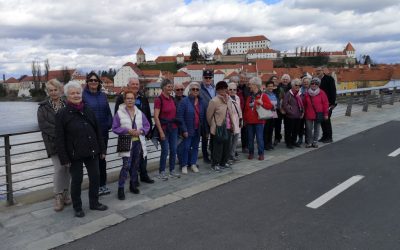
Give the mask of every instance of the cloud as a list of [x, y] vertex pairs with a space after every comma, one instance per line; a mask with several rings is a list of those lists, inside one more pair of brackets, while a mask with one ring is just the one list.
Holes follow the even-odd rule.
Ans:
[[79, 68], [84, 71], [113, 68], [118, 68], [127, 61], [135, 61], [135, 54], [140, 46], [144, 49], [147, 59], [153, 59], [159, 55], [174, 55], [181, 53], [189, 54], [192, 42], [197, 40], [200, 48], [206, 48], [212, 53], [218, 46], [222, 51], [222, 43], [230, 36], [264, 35], [272, 41], [272, 48], [285, 51], [293, 50], [298, 46], [320, 46], [325, 50], [342, 50], [349, 40], [353, 43], [357, 54], [370, 54], [372, 58], [380, 62], [399, 62], [398, 53], [394, 53], [400, 39], [400, 20], [395, 18], [400, 11], [400, 2], [385, 0], [373, 2], [365, 0], [327, 2], [322, 0], [295, 0], [269, 1], [217, 0], [213, 1], [203, 0], [186, 1], [178, 0], [165, 1], [157, 0], [148, 1], [142, 0], [132, 1], [128, 0], [82, 1], [75, 0], [67, 1], [55, 1], [49, 0], [31, 1], [27, 0], [13, 1], [0, 0], [0, 10], [2, 14], [0, 25], [0, 73], [11, 75], [29, 74], [31, 61], [49, 59], [52, 67], [59, 68], [65, 65]]

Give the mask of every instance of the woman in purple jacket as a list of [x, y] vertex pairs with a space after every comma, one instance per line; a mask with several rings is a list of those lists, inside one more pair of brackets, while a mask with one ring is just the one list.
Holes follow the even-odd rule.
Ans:
[[285, 114], [287, 118], [287, 129], [285, 126], [285, 140], [287, 148], [291, 149], [295, 146], [300, 148], [300, 144], [297, 144], [296, 142], [300, 127], [301, 120], [304, 114], [304, 109], [302, 100], [299, 92], [301, 85], [301, 80], [297, 78], [291, 81], [292, 88], [285, 94], [282, 105]]
[[118, 199], [125, 200], [124, 185], [129, 173], [130, 175], [130, 192], [137, 194], [141, 191], [137, 188], [138, 184], [137, 174], [141, 159], [147, 156], [145, 135], [150, 131], [150, 125], [146, 117], [135, 105], [135, 96], [132, 90], [128, 90], [124, 92], [124, 104], [120, 105], [118, 110], [114, 117], [112, 128], [113, 132], [119, 135], [131, 135], [132, 141], [130, 151], [123, 152], [119, 152], [119, 156], [121, 156], [123, 160], [123, 165], [121, 169], [118, 184]]

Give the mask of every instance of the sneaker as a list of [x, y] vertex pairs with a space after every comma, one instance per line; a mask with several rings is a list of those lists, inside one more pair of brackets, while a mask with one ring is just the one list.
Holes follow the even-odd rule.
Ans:
[[99, 187], [98, 196], [100, 196], [104, 195], [104, 192], [103, 187]]
[[307, 144], [306, 143], [305, 148], [311, 148], [313, 146], [311, 144]]
[[119, 200], [125, 200], [125, 196], [124, 189], [122, 186], [122, 188], [118, 188], [118, 195], [117, 196]]
[[226, 163], [227, 164], [223, 164], [219, 165], [219, 166], [221, 170], [224, 169], [230, 168], [231, 169], [232, 168], [230, 164]]
[[158, 176], [158, 178], [164, 181], [167, 181], [168, 180], [168, 176], [166, 174], [164, 170], [163, 172], [161, 172]]
[[55, 195], [54, 206], [54, 210], [57, 212], [62, 211], [64, 207], [64, 200], [63, 193], [60, 193]]
[[177, 173], [173, 170], [171, 172], [170, 170], [169, 177], [174, 178], [180, 178], [181, 176], [181, 175]]
[[221, 172], [221, 171], [220, 167], [216, 165], [217, 166], [211, 166], [211, 169], [215, 171], [216, 172]]
[[233, 159], [229, 160], [228, 160], [227, 164], [229, 165], [233, 165], [234, 161]]
[[107, 186], [103, 186], [103, 189], [104, 195], [107, 195], [111, 193], [111, 191]]
[[321, 142], [325, 143], [331, 143], [334, 141], [331, 139], [326, 139]]
[[194, 173], [198, 173], [199, 171], [198, 167], [196, 166], [198, 165], [193, 165], [195, 164], [191, 165], [191, 169]]
[[183, 166], [185, 167], [182, 167], [181, 171], [183, 175], [184, 174], [188, 174], [187, 166]]
[[239, 159], [236, 155], [233, 159], [234, 162], [239, 161], [241, 160]]

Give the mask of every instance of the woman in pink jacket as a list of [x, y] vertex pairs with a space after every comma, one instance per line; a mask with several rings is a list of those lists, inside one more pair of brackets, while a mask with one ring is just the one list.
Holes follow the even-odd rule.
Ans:
[[328, 112], [329, 104], [328, 99], [324, 91], [319, 88], [320, 82], [320, 78], [313, 78], [310, 83], [310, 87], [307, 91], [305, 96], [304, 103], [305, 115], [307, 135], [306, 142], [306, 148], [312, 147], [316, 148], [318, 147], [317, 143], [319, 135], [320, 123], [324, 120], [328, 119]]

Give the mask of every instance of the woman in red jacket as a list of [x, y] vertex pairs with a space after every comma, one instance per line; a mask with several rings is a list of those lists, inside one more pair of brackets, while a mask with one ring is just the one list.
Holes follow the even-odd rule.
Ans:
[[269, 99], [267, 95], [261, 92], [261, 87], [262, 83], [260, 77], [254, 77], [250, 79], [249, 84], [251, 95], [247, 97], [245, 106], [244, 110], [244, 120], [247, 126], [248, 138], [248, 144], [249, 154], [248, 159], [253, 159], [254, 155], [254, 136], [256, 136], [257, 143], [258, 149], [258, 160], [264, 160], [264, 150], [263, 131], [265, 120], [260, 120], [257, 111], [257, 107], [261, 106], [267, 109], [273, 109], [273, 106]]
[[318, 147], [317, 143], [319, 135], [320, 125], [321, 122], [328, 119], [328, 112], [329, 104], [328, 99], [324, 91], [319, 88], [320, 82], [320, 78], [313, 78], [310, 83], [310, 87], [307, 91], [304, 102], [305, 115], [307, 135], [306, 142], [306, 148], [312, 147], [316, 148]]

